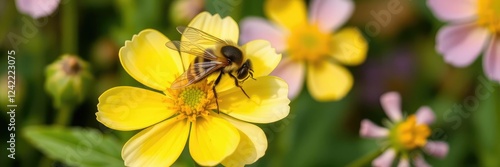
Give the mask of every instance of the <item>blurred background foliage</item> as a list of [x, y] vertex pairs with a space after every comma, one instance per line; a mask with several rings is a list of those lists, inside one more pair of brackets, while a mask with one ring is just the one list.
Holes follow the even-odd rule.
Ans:
[[[118, 60], [118, 49], [134, 35], [146, 28], [153, 28], [162, 32], [171, 39], [181, 39], [174, 27], [189, 23], [189, 15], [204, 10], [226, 16], [231, 16], [237, 21], [248, 16], [263, 17], [263, 0], [217, 0], [195, 1], [200, 5], [179, 5], [181, 0], [155, 0], [145, 1], [113, 0], [109, 1], [91, 0], [80, 1], [72, 0], [63, 0], [56, 12], [47, 17], [36, 20], [17, 12], [14, 0], [1, 0], [0, 5], [0, 45], [1, 59], [0, 77], [1, 102], [0, 126], [8, 126], [10, 117], [6, 114], [7, 96], [7, 50], [16, 50], [16, 105], [16, 160], [11, 160], [5, 155], [10, 133], [4, 127], [0, 140], [2, 166], [123, 166], [120, 154], [121, 147], [135, 132], [123, 132], [108, 129], [95, 120], [97, 100], [100, 94], [111, 87], [123, 85], [144, 87], [125, 73]], [[356, 8], [353, 15], [345, 26], [358, 26], [369, 42], [368, 57], [364, 64], [350, 69], [355, 79], [354, 87], [346, 97], [340, 101], [324, 103], [313, 101], [306, 89], [291, 104], [291, 111], [288, 117], [276, 123], [261, 125], [268, 138], [269, 146], [265, 156], [251, 166], [344, 166], [360, 158], [368, 157], [379, 149], [377, 141], [359, 138], [360, 120], [367, 118], [381, 125], [382, 120], [387, 118], [379, 102], [379, 96], [388, 91], [397, 91], [401, 93], [403, 111], [407, 114], [413, 114], [421, 105], [429, 105], [436, 114], [437, 122], [430, 127], [433, 131], [431, 139], [446, 141], [450, 144], [450, 153], [445, 159], [425, 158], [433, 166], [500, 166], [500, 130], [500, 86], [484, 78], [481, 59], [467, 68], [456, 68], [446, 64], [435, 49], [435, 34], [444, 23], [437, 21], [423, 1], [401, 0], [403, 12], [392, 16], [388, 25], [381, 27], [380, 33], [375, 35], [366, 33], [366, 26], [369, 22], [377, 21], [369, 11], [386, 10], [389, 0], [355, 0]], [[46, 67], [64, 54], [73, 54], [88, 62], [94, 79], [83, 102], [77, 106], [65, 125], [54, 125], [59, 111], [53, 104], [53, 100], [44, 89]], [[477, 96], [477, 88], [486, 86], [490, 96], [479, 99], [475, 105], [466, 109], [455, 109], [456, 105], [472, 105], [470, 99]], [[186, 150], [173, 166], [196, 166]], [[9, 33], [24, 35], [25, 41], [13, 49], [13, 44], [7, 37]], [[36, 21], [47, 23], [35, 25]], [[33, 28], [26, 28], [30, 23]]]

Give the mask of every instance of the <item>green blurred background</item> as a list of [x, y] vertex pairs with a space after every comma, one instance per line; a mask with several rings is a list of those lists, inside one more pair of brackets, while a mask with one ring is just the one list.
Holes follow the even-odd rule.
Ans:
[[[120, 65], [118, 58], [118, 49], [133, 35], [146, 28], [158, 29], [171, 39], [179, 39], [180, 35], [175, 30], [176, 26], [187, 24], [190, 19], [180, 17], [187, 12], [197, 13], [201, 10], [232, 16], [236, 21], [248, 16], [265, 17], [263, 13], [263, 0], [205, 0], [200, 9], [176, 5], [177, 1], [167, 0], [134, 1], [120, 0], [103, 1], [99, 0], [64, 0], [54, 14], [38, 20], [48, 22], [40, 26], [35, 25], [34, 31], [27, 33], [26, 25], [35, 21], [31, 17], [18, 13], [14, 0], [0, 0], [0, 54], [0, 77], [1, 103], [0, 126], [7, 127], [10, 118], [7, 112], [7, 54], [9, 50], [16, 50], [16, 148], [15, 161], [7, 157], [9, 132], [4, 128], [0, 140], [0, 165], [5, 166], [74, 166], [80, 164], [91, 166], [122, 166], [120, 154], [121, 147], [135, 132], [123, 132], [108, 129], [95, 120], [95, 115], [98, 96], [111, 87], [123, 85], [144, 87], [129, 76]], [[340, 101], [324, 103], [313, 101], [306, 89], [291, 104], [291, 111], [288, 117], [276, 123], [259, 125], [266, 133], [269, 143], [266, 155], [251, 166], [343, 166], [371, 154], [379, 149], [377, 140], [359, 138], [359, 126], [362, 119], [369, 119], [380, 125], [383, 119], [387, 118], [379, 102], [379, 96], [388, 91], [401, 92], [404, 114], [413, 114], [421, 105], [429, 105], [436, 114], [437, 121], [430, 128], [434, 131], [430, 139], [445, 141], [450, 144], [450, 151], [446, 159], [425, 158], [432, 166], [500, 166], [500, 112], [500, 86], [484, 77], [481, 57], [469, 67], [457, 68], [446, 64], [434, 48], [436, 31], [445, 24], [436, 19], [423, 1], [401, 0], [403, 11], [396, 15], [391, 15], [391, 21], [376, 35], [366, 33], [366, 24], [377, 20], [369, 13], [387, 9], [388, 0], [355, 0], [356, 7], [353, 15], [345, 26], [358, 26], [369, 42], [368, 58], [362, 65], [350, 68], [356, 82], [348, 95]], [[84, 100], [76, 109], [65, 126], [54, 125], [58, 113], [51, 98], [44, 88], [46, 66], [57, 60], [60, 56], [67, 53], [77, 55], [89, 63], [94, 79]], [[53, 134], [57, 142], [44, 144], [54, 148], [43, 151], [36, 148], [25, 136], [25, 129], [36, 130], [42, 128], [39, 132], [31, 135], [39, 136], [38, 140], [44, 140], [44, 134]], [[174, 166], [196, 166], [186, 149]], [[14, 48], [7, 37], [9, 33], [23, 35], [27, 41]], [[476, 97], [477, 89], [482, 86], [490, 88], [487, 97], [474, 102], [469, 100]], [[455, 109], [456, 105], [473, 105], [467, 109]], [[51, 131], [46, 126], [59, 128]], [[110, 161], [104, 165], [100, 161]]]

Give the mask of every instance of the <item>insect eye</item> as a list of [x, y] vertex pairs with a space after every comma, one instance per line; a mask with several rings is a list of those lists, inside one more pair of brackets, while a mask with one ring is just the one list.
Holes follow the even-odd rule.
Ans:
[[249, 74], [248, 68], [243, 67], [244, 68], [240, 68], [238, 71], [237, 79], [238, 78], [240, 80], [246, 79], [248, 76], [248, 72]]
[[250, 60], [248, 60], [245, 62], [245, 66], [246, 64], [248, 68], [252, 69], [252, 64]]

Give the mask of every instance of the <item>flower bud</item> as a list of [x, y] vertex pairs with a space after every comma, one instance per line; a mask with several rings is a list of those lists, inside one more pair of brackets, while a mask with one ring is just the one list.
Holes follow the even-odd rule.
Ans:
[[48, 66], [45, 71], [47, 79], [45, 83], [45, 88], [48, 93], [53, 97], [54, 102], [54, 106], [58, 108], [65, 107], [73, 107], [81, 103], [85, 98], [89, 89], [91, 82], [93, 79], [91, 72], [90, 74], [89, 66], [87, 63], [76, 56], [72, 55], [63, 55], [61, 58]]
[[205, 1], [203, 0], [176, 0], [172, 3], [169, 15], [174, 25], [187, 25], [191, 19], [192, 19], [198, 14], [204, 10], [205, 5]]
[[93, 66], [94, 70], [106, 70], [113, 69], [116, 65], [116, 64], [118, 57], [118, 52], [119, 48], [115, 43], [115, 42], [108, 38], [104, 38], [99, 40], [94, 44], [93, 45], [91, 51], [91, 63]]

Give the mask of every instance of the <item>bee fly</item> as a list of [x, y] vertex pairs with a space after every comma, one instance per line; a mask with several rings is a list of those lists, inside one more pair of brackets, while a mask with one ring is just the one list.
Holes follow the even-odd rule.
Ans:
[[[177, 30], [189, 41], [171, 41], [165, 44], [168, 48], [196, 56], [196, 57], [187, 70], [173, 82], [171, 88], [174, 89], [179, 89], [198, 82], [212, 74], [218, 73], [218, 76], [215, 81], [212, 90], [216, 99], [217, 109], [219, 113], [219, 107], [217, 99], [217, 95], [215, 88], [219, 83], [223, 75], [227, 74], [234, 79], [235, 86], [239, 87], [244, 94], [249, 98], [248, 94], [244, 90], [241, 85], [246, 80], [250, 78], [254, 79], [253, 74], [252, 63], [245, 55], [237, 45], [231, 41], [225, 41], [193, 27], [177, 27]], [[211, 47], [207, 49], [203, 48], [200, 44], [207, 45]]]

